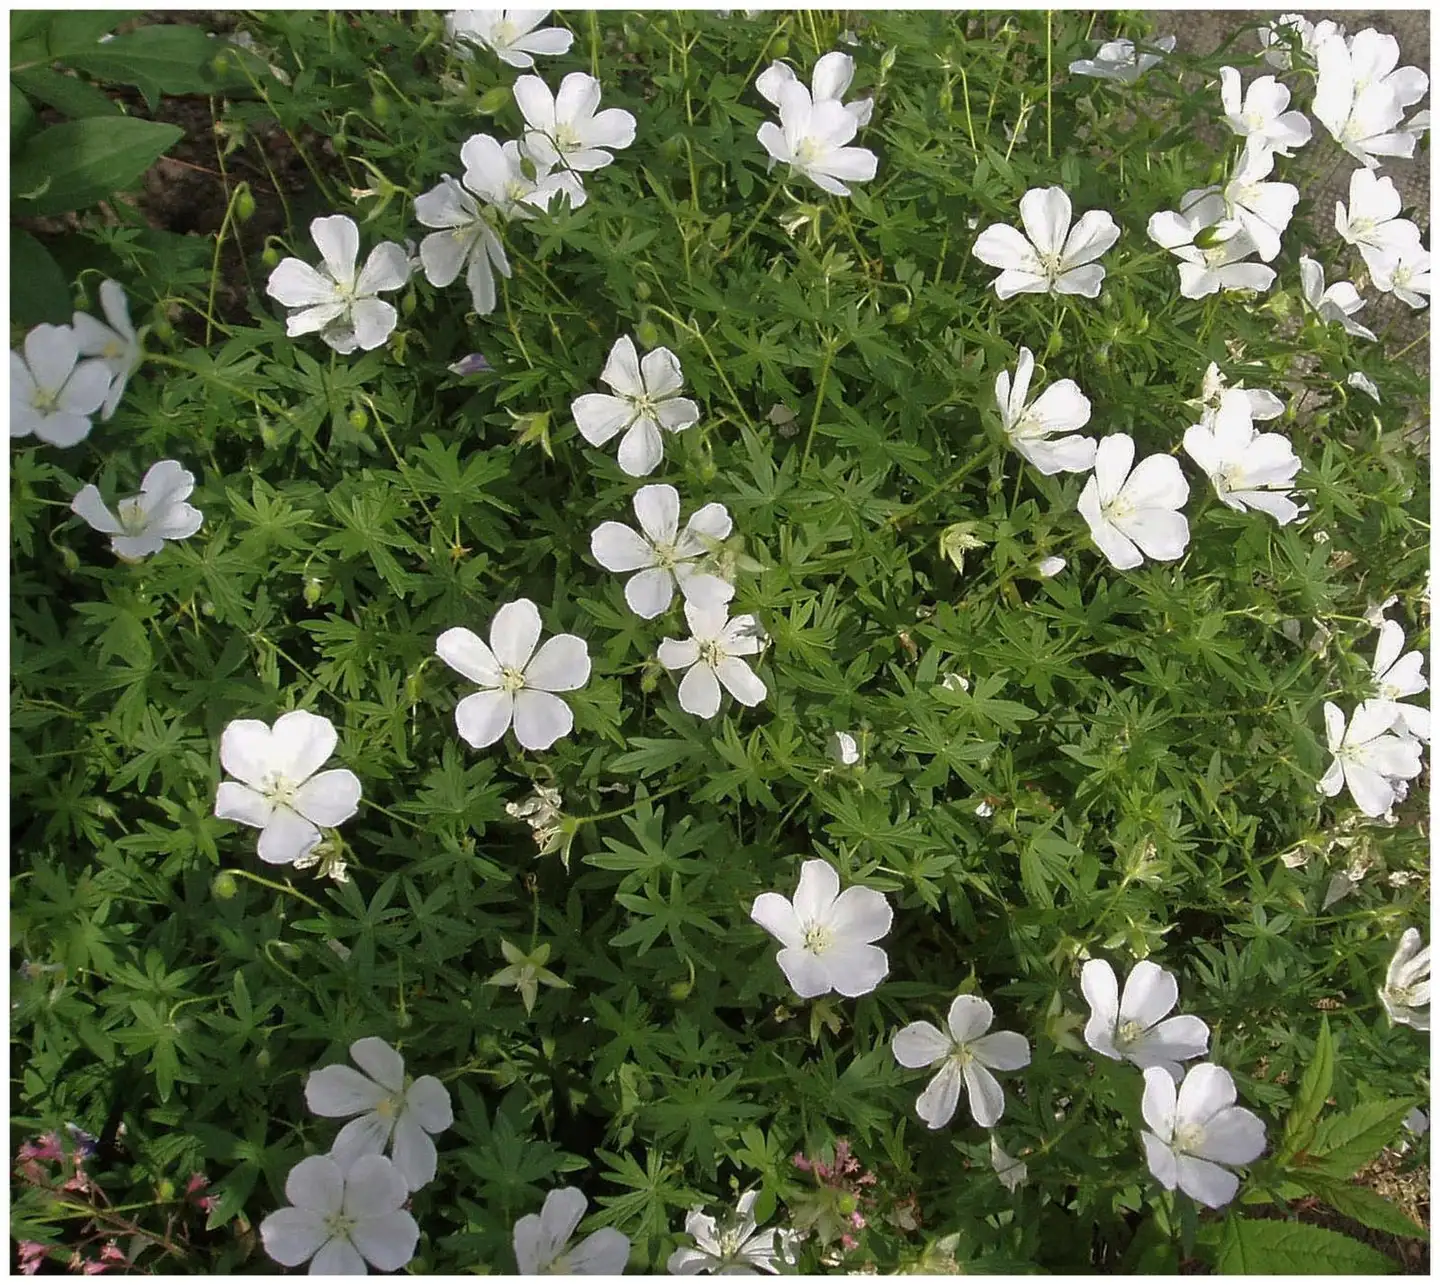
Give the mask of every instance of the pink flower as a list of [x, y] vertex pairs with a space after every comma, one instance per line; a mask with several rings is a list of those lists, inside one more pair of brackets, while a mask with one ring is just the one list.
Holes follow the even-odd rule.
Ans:
[[18, 1246], [18, 1254], [20, 1262], [20, 1269], [23, 1274], [31, 1275], [36, 1274], [47, 1255], [47, 1246], [40, 1242], [21, 1241]]

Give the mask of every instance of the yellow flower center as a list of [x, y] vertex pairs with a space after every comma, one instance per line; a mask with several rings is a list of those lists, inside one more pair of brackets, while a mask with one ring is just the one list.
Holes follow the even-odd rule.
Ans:
[[526, 686], [524, 675], [521, 671], [513, 667], [505, 666], [502, 670], [502, 676], [501, 689], [512, 695]]
[[822, 954], [830, 948], [833, 943], [833, 935], [829, 928], [818, 924], [811, 924], [804, 929], [802, 940], [802, 945], [805, 950], [817, 955]]

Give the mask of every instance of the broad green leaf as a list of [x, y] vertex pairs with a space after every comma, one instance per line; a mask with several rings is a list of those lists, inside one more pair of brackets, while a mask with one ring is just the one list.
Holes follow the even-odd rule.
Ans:
[[1267, 1275], [1321, 1275], [1386, 1274], [1398, 1271], [1398, 1263], [1384, 1254], [1342, 1234], [1307, 1224], [1275, 1220], [1246, 1219], [1232, 1215], [1226, 1224], [1215, 1266], [1220, 1274]]
[[70, 283], [47, 249], [30, 233], [18, 230], [12, 232], [10, 261], [11, 303], [11, 320], [28, 327], [44, 322], [63, 324], [69, 321], [73, 311]]
[[1283, 1162], [1308, 1143], [1313, 1133], [1313, 1128], [1329, 1096], [1334, 1074], [1334, 1047], [1327, 1016], [1323, 1015], [1314, 1053], [1304, 1072], [1294, 1105], [1286, 1122], [1283, 1148], [1278, 1158]]
[[54, 214], [84, 209], [109, 196], [132, 186], [164, 152], [182, 136], [183, 131], [177, 126], [123, 117], [98, 117], [52, 126], [29, 139], [14, 160], [11, 176], [12, 212], [23, 216]]
[[221, 86], [211, 64], [216, 55], [229, 49], [226, 43], [209, 37], [198, 25], [157, 24], [140, 28], [67, 57], [70, 65], [100, 79], [138, 86], [152, 110], [161, 96], [212, 93]]
[[102, 91], [82, 79], [42, 67], [36, 67], [12, 73], [12, 83], [33, 99], [55, 109], [73, 120], [99, 116], [121, 115], [122, 111], [119, 105]]
[[1397, 1137], [1405, 1117], [1414, 1105], [1413, 1101], [1392, 1099], [1362, 1104], [1347, 1112], [1330, 1116], [1320, 1122], [1307, 1151], [1305, 1166], [1316, 1165], [1329, 1176], [1348, 1179], [1376, 1157], [1384, 1146]]
[[1367, 1226], [1396, 1235], [1429, 1240], [1428, 1230], [1416, 1222], [1398, 1206], [1369, 1187], [1350, 1183], [1326, 1181], [1310, 1178], [1310, 1185], [1314, 1193], [1339, 1212]]

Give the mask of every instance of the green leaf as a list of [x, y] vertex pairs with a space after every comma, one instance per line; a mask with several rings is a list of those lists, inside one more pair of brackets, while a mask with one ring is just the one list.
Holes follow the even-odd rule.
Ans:
[[123, 114], [119, 105], [96, 87], [74, 76], [65, 75], [48, 68], [36, 67], [12, 73], [12, 84], [37, 101], [54, 108], [72, 120], [98, 116], [114, 116]]
[[152, 110], [162, 95], [199, 94], [212, 92], [220, 86], [210, 62], [229, 46], [207, 36], [201, 28], [189, 25], [161, 24], [144, 27], [68, 55], [69, 64], [96, 77], [138, 87]]
[[1333, 1081], [1334, 1069], [1334, 1047], [1327, 1016], [1322, 1015], [1320, 1031], [1316, 1041], [1315, 1051], [1304, 1072], [1294, 1104], [1286, 1122], [1283, 1146], [1279, 1158], [1283, 1163], [1308, 1144], [1313, 1136], [1313, 1128], [1329, 1096]]
[[1359, 1105], [1347, 1112], [1325, 1118], [1317, 1127], [1306, 1157], [1306, 1164], [1316, 1166], [1329, 1177], [1350, 1178], [1376, 1157], [1384, 1146], [1396, 1137], [1405, 1117], [1415, 1104], [1409, 1100], [1388, 1099]]
[[1369, 1187], [1347, 1183], [1315, 1179], [1311, 1179], [1310, 1183], [1313, 1193], [1339, 1212], [1371, 1228], [1397, 1235], [1429, 1240], [1428, 1230], [1416, 1222], [1399, 1207]]
[[177, 126], [123, 117], [98, 117], [55, 125], [28, 140], [14, 160], [11, 183], [13, 213], [20, 216], [45, 215], [83, 209], [134, 184], [157, 159], [183, 135]]
[[1383, 1274], [1396, 1272], [1399, 1264], [1382, 1253], [1348, 1237], [1326, 1229], [1305, 1224], [1273, 1220], [1252, 1220], [1232, 1216], [1226, 1225], [1216, 1262], [1216, 1270], [1222, 1274], [1300, 1275]]
[[44, 322], [63, 324], [70, 320], [73, 310], [70, 283], [47, 249], [30, 233], [17, 230], [11, 234], [11, 320], [27, 327]]

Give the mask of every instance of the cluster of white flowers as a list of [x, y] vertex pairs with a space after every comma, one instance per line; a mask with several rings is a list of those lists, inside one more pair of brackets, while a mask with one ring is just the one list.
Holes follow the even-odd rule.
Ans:
[[1404, 702], [1403, 697], [1419, 694], [1428, 688], [1422, 671], [1425, 657], [1418, 650], [1404, 653], [1405, 637], [1400, 624], [1384, 618], [1371, 670], [1374, 694], [1359, 704], [1348, 719], [1339, 707], [1326, 700], [1324, 710], [1328, 749], [1334, 758], [1316, 788], [1332, 798], [1345, 786], [1358, 807], [1366, 816], [1379, 817], [1389, 814], [1395, 803], [1405, 798], [1409, 781], [1421, 772], [1422, 745], [1429, 740], [1429, 709]]
[[402, 1055], [379, 1037], [365, 1037], [350, 1044], [350, 1056], [361, 1070], [339, 1063], [310, 1073], [304, 1086], [307, 1105], [319, 1117], [352, 1118], [339, 1132], [328, 1155], [307, 1157], [292, 1168], [284, 1186], [290, 1205], [267, 1216], [259, 1227], [266, 1252], [285, 1267], [310, 1262], [310, 1274], [366, 1274], [369, 1266], [385, 1272], [401, 1270], [414, 1254], [420, 1230], [405, 1205], [410, 1195], [435, 1178], [438, 1157], [431, 1136], [452, 1127], [453, 1112], [448, 1092], [436, 1076], [407, 1077]]
[[779, 110], [779, 124], [768, 120], [758, 128], [757, 139], [771, 156], [771, 165], [778, 162], [788, 165], [792, 174], [803, 175], [827, 192], [845, 197], [851, 193], [845, 182], [864, 182], [874, 178], [879, 160], [869, 149], [847, 145], [870, 120], [874, 101], [868, 98], [847, 104], [841, 102], [854, 76], [854, 60], [838, 50], [820, 57], [813, 70], [811, 88], [807, 89], [787, 64], [777, 61], [758, 77], [755, 86], [762, 96]]

